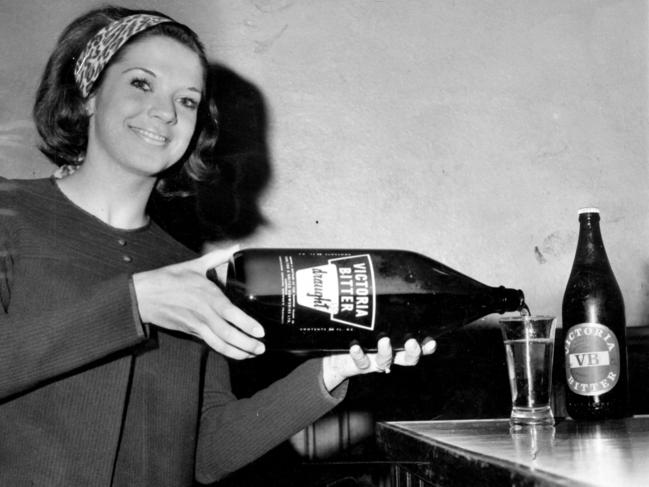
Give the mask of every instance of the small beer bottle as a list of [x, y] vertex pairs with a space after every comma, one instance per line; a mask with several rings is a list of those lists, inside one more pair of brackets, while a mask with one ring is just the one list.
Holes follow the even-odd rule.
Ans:
[[[521, 310], [524, 305], [524, 294], [519, 290], [487, 286], [421, 254], [400, 250], [297, 249], [246, 249], [235, 253], [228, 266], [225, 292], [235, 304], [259, 321], [266, 329], [265, 343], [268, 349], [307, 352], [347, 351], [354, 340], [367, 350], [375, 350], [378, 337], [389, 336], [395, 349], [401, 348], [409, 336], [421, 340], [428, 336], [435, 337], [491, 313]], [[216, 273], [212, 270], [207, 276], [216, 281]]]
[[566, 381], [566, 406], [568, 414], [575, 420], [593, 420], [629, 416], [629, 409], [625, 309], [622, 295], [606, 254], [599, 226], [600, 216], [597, 208], [584, 208], [579, 211], [580, 230], [575, 258], [562, 302]]

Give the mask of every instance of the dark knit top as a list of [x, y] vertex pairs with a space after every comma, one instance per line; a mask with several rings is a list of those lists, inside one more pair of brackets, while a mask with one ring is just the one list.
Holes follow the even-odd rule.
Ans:
[[250, 462], [324, 414], [343, 398], [346, 386], [339, 387], [333, 396], [323, 389], [320, 360], [306, 361], [287, 377], [247, 399], [237, 400], [231, 392], [227, 361], [194, 338], [140, 323], [130, 277], [134, 273], [193, 258], [194, 254], [178, 243], [154, 223], [133, 231], [113, 228], [72, 203], [60, 190], [53, 179], [23, 180], [0, 180], [0, 299], [4, 311], [0, 308], [0, 485], [95, 486], [127, 485], [190, 486], [195, 479], [210, 483]]

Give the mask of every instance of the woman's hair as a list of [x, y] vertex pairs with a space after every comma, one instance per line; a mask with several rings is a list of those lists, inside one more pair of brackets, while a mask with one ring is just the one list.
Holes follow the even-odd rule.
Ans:
[[[91, 11], [75, 20], [63, 31], [47, 64], [38, 89], [33, 111], [37, 129], [42, 139], [41, 150], [55, 165], [78, 165], [83, 162], [88, 140], [88, 115], [85, 108], [85, 100], [75, 80], [74, 69], [76, 61], [88, 43], [98, 31], [115, 21], [136, 14], [148, 14], [169, 18], [163, 14], [153, 11], [137, 11], [119, 7], [106, 7]], [[161, 174], [157, 188], [161, 194], [183, 196], [193, 194], [198, 183], [205, 181], [213, 181], [219, 177], [219, 169], [213, 155], [218, 135], [217, 111], [210, 85], [207, 81], [208, 63], [203, 46], [196, 34], [186, 26], [172, 21], [158, 24], [135, 35], [125, 43], [109, 62], [91, 89], [91, 93], [100, 86], [107, 68], [120, 57], [126, 47], [137, 40], [153, 36], [169, 37], [181, 43], [197, 54], [202, 64], [205, 78], [205, 93], [199, 106], [195, 131], [186, 153], [178, 162]]]

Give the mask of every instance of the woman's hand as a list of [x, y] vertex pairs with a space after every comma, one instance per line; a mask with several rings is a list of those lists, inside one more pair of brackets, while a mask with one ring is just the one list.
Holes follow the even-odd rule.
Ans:
[[206, 278], [206, 270], [226, 263], [232, 253], [232, 249], [211, 251], [199, 258], [153, 270], [134, 274], [133, 279], [138, 308], [142, 321], [170, 330], [178, 331], [198, 337], [214, 350], [232, 359], [244, 359], [263, 353], [265, 349], [263, 343], [252, 337], [264, 337], [264, 329], [259, 323], [230, 302], [217, 285]]
[[416, 365], [422, 355], [431, 355], [436, 349], [436, 342], [431, 339], [424, 340], [422, 346], [414, 339], [407, 340], [403, 350], [394, 354], [391, 345], [390, 338], [384, 337], [378, 341], [376, 353], [365, 354], [359, 345], [352, 345], [349, 354], [331, 355], [323, 358], [323, 378], [326, 389], [330, 391], [347, 379], [353, 376], [376, 372], [389, 373], [391, 365], [409, 366]]

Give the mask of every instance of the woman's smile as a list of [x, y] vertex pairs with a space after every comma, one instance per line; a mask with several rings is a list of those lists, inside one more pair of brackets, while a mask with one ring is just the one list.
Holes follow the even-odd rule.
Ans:
[[166, 145], [170, 141], [169, 137], [163, 135], [158, 132], [150, 130], [135, 126], [129, 125], [129, 128], [137, 135], [146, 142], [153, 145], [160, 146]]

